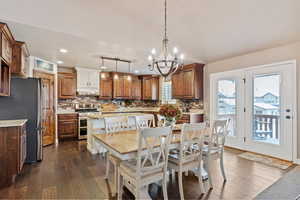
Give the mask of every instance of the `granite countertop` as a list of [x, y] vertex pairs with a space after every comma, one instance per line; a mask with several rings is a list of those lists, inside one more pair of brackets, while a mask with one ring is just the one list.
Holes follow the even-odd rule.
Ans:
[[148, 115], [149, 114], [137, 113], [114, 113], [116, 114], [110, 113], [112, 114], [91, 114], [87, 116], [91, 119], [100, 119], [106, 117], [111, 117], [124, 116], [128, 117], [133, 116]]
[[74, 109], [58, 109], [57, 112], [57, 114], [75, 114], [76, 113]]
[[28, 120], [26, 119], [21, 119], [19, 120], [0, 120], [0, 128], [15, 127], [23, 126]]
[[102, 113], [123, 113], [138, 112], [157, 112], [160, 110], [157, 108], [130, 108], [126, 109], [122, 109], [111, 111], [102, 111]]
[[184, 114], [190, 115], [197, 114], [204, 114], [204, 110], [197, 110], [197, 111], [183, 112], [181, 113]]

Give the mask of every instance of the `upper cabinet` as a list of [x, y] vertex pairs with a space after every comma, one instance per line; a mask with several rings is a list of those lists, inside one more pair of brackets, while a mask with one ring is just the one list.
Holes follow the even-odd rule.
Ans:
[[77, 72], [77, 91], [79, 95], [99, 95], [99, 70], [88, 69], [84, 68], [76, 68]]
[[203, 98], [203, 72], [204, 64], [200, 64], [197, 63], [184, 66], [181, 70], [172, 75], [172, 97], [175, 99], [198, 99], [202, 100]]
[[58, 75], [58, 98], [61, 99], [72, 99], [76, 97], [76, 73], [59, 72]]
[[116, 99], [132, 99], [132, 94], [131, 96], [132, 91], [132, 87], [131, 89], [132, 83], [132, 75], [123, 73], [113, 73], [113, 98]]
[[11, 66], [11, 73], [14, 75], [23, 77], [27, 77], [28, 63], [29, 52], [27, 46], [25, 42], [16, 41], [13, 46], [13, 50], [12, 52], [13, 58]]
[[10, 94], [10, 80], [12, 57], [12, 48], [14, 43], [14, 39], [7, 25], [3, 23], [0, 23], [0, 96], [9, 96]]
[[143, 76], [142, 79], [142, 99], [145, 100], [159, 100], [159, 77], [147, 76]]
[[100, 84], [99, 99], [108, 99], [108, 100], [113, 98], [113, 83], [112, 74], [109, 72], [101, 72], [100, 75]]
[[132, 99], [140, 100], [142, 97], [142, 83], [141, 79], [137, 76], [133, 76], [132, 78], [132, 82], [131, 93]]
[[12, 49], [14, 41], [14, 39], [7, 25], [3, 23], [0, 23], [1, 35], [1, 55], [2, 59], [6, 62], [7, 65], [10, 65], [12, 61]]
[[141, 98], [141, 81], [139, 77], [135, 75], [126, 73], [106, 72], [101, 72], [100, 75], [100, 92], [99, 99], [131, 99], [140, 100]]

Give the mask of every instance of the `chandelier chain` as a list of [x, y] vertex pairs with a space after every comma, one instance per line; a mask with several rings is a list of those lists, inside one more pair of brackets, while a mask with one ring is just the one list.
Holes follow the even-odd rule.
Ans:
[[165, 39], [167, 39], [167, 0], [165, 0], [165, 5], [164, 3], [165, 7], [165, 17], [164, 15], [165, 21], [165, 28], [164, 26], [165, 30]]

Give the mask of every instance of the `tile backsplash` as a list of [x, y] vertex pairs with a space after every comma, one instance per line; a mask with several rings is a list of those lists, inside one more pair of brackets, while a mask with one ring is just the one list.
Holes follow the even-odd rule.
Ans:
[[145, 101], [139, 100], [100, 100], [96, 97], [90, 96], [77, 96], [75, 99], [61, 100], [58, 101], [58, 108], [61, 109], [74, 109], [76, 104], [93, 104], [100, 108], [101, 108], [102, 105], [107, 104], [113, 104], [118, 107], [156, 107], [160, 105], [159, 101], [153, 101], [149, 100]]
[[[58, 108], [61, 109], [74, 109], [76, 104], [93, 104], [100, 108], [104, 105], [107, 104], [115, 105], [115, 106], [120, 108], [123, 107], [157, 107], [161, 105], [160, 101], [142, 100], [100, 100], [96, 97], [90, 96], [78, 96], [74, 99], [64, 100], [59, 100], [58, 103]], [[176, 105], [180, 107], [183, 111], [188, 111], [192, 109], [199, 109], [199, 110], [203, 109], [203, 102], [198, 100], [176, 100]]]

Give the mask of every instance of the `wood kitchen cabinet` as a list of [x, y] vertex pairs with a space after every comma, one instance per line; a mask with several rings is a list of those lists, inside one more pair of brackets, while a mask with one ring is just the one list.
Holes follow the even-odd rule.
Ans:
[[113, 98], [116, 99], [131, 99], [132, 85], [132, 77], [130, 78], [127, 77], [131, 76], [133, 76], [132, 75], [124, 73], [113, 73]]
[[197, 99], [202, 100], [203, 98], [203, 72], [204, 64], [200, 64], [197, 63], [184, 66], [181, 70], [172, 75], [172, 97], [175, 99]]
[[60, 72], [58, 74], [58, 98], [61, 99], [71, 99], [76, 98], [76, 85], [77, 81], [76, 77], [76, 73], [72, 73]]
[[9, 96], [10, 94], [10, 83], [11, 73], [12, 53], [12, 49], [14, 41], [15, 41], [8, 27], [5, 23], [0, 23], [0, 96]]
[[0, 58], [0, 89], [0, 96], [9, 96], [10, 94], [10, 81], [11, 79], [10, 66], [9, 66]]
[[58, 117], [58, 136], [59, 140], [62, 140], [68, 138], [77, 138], [78, 136], [78, 114], [76, 113], [72, 114], [59, 114]]
[[10, 65], [12, 61], [12, 49], [14, 41], [15, 41], [11, 32], [6, 23], [0, 23], [0, 27], [1, 41], [1, 56], [4, 61], [5, 61], [7, 65]]
[[142, 79], [142, 99], [145, 100], [159, 100], [159, 77], [147, 76], [143, 76]]
[[131, 95], [132, 99], [139, 100], [142, 98], [142, 83], [141, 79], [137, 76], [133, 76], [132, 79], [132, 88]]
[[16, 76], [26, 77], [27, 75], [27, 68], [28, 66], [27, 59], [29, 56], [29, 52], [27, 46], [25, 42], [16, 41], [13, 45], [13, 50], [12, 52], [13, 58], [11, 66], [11, 73]]
[[108, 72], [101, 72], [100, 75], [100, 84], [99, 99], [108, 99], [108, 100], [113, 98], [113, 84], [112, 73]]
[[0, 128], [0, 173], [0, 188], [11, 185], [15, 180], [15, 178], [21, 171], [26, 158], [26, 124], [21, 126], [17, 126], [5, 127]]

